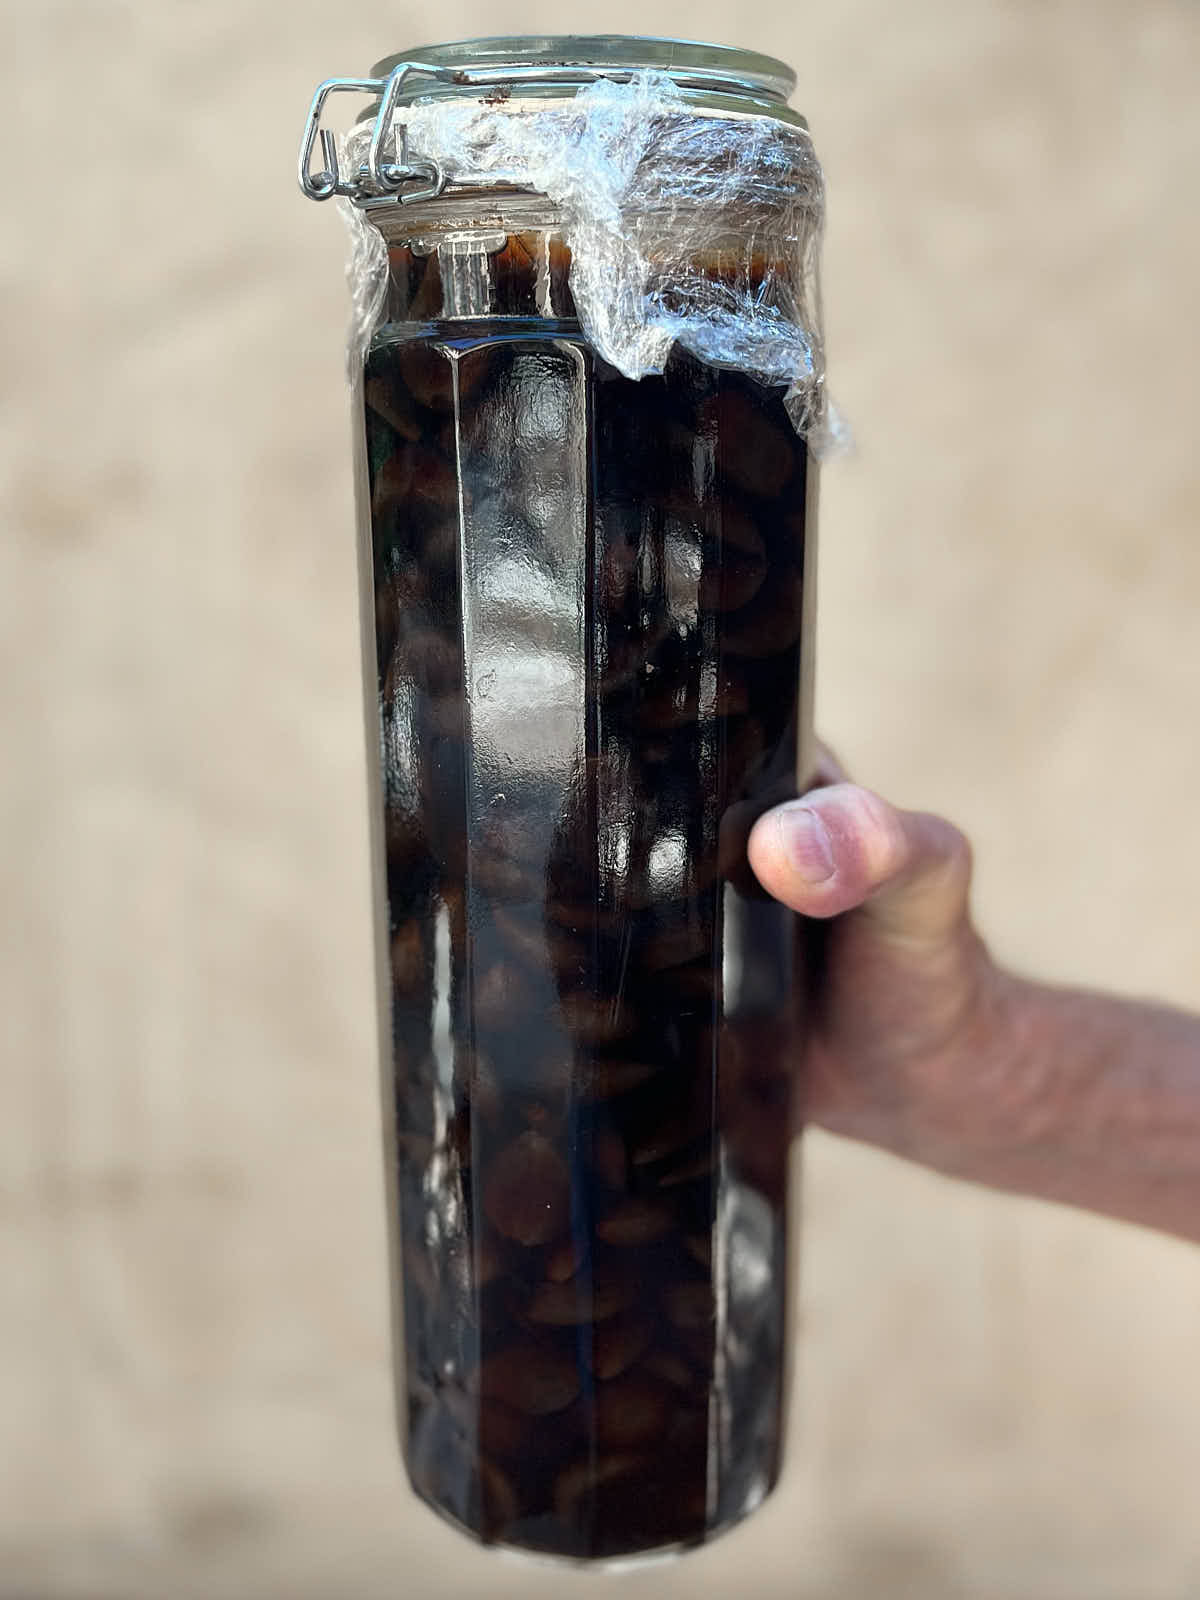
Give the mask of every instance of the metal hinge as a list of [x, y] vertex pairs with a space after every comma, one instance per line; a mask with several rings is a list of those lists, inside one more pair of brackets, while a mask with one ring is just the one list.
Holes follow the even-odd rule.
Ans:
[[[408, 62], [399, 64], [386, 79], [336, 78], [324, 81], [314, 93], [301, 144], [298, 173], [301, 190], [309, 199], [323, 201], [340, 194], [360, 205], [386, 198], [401, 202], [432, 199], [442, 192], [447, 178], [436, 162], [409, 157], [405, 127], [393, 128], [395, 110], [404, 81], [413, 71], [434, 78], [450, 75], [443, 70]], [[320, 125], [327, 99], [336, 93], [353, 93], [380, 97], [366, 161], [350, 176], [341, 174], [334, 133]], [[319, 172], [312, 172], [313, 154], [319, 138], [324, 166]], [[424, 180], [416, 187], [404, 187], [412, 180]], [[393, 146], [393, 159], [386, 159], [389, 145]]]

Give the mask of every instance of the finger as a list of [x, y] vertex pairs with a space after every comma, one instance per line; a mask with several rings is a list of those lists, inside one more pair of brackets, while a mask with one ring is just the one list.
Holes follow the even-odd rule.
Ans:
[[823, 786], [848, 781], [848, 774], [832, 749], [822, 741], [816, 743], [816, 759], [814, 777], [817, 784]]
[[730, 805], [721, 816], [718, 833], [718, 870], [721, 877], [732, 884], [743, 896], [765, 902], [770, 898], [752, 871], [747, 858], [748, 839], [756, 822], [768, 809], [795, 797], [795, 778], [788, 774], [746, 799]]
[[[719, 823], [718, 867], [721, 877], [731, 883], [744, 897], [761, 900], [770, 898], [751, 869], [747, 857], [747, 843], [752, 828], [762, 814], [772, 807], [795, 796], [795, 763], [786, 759], [788, 741], [782, 740], [777, 758], [755, 784], [751, 795], [728, 806]], [[811, 776], [813, 786], [825, 786], [844, 781], [847, 775], [836, 756], [827, 745], [818, 741], [814, 747], [815, 764]]]
[[749, 861], [758, 879], [771, 895], [806, 916], [825, 918], [860, 908], [886, 932], [905, 939], [936, 938], [951, 930], [965, 915], [970, 873], [970, 851], [964, 836], [948, 822], [926, 814], [900, 811], [870, 791], [848, 783], [837, 783], [775, 808], [757, 820], [748, 840]]

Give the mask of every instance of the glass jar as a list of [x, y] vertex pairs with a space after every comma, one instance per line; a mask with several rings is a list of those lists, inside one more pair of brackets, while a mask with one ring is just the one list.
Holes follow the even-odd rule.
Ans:
[[347, 85], [377, 98], [343, 160], [324, 135], [325, 172], [309, 171], [327, 85], [314, 103], [301, 170], [308, 192], [350, 195], [378, 270], [358, 286], [371, 309], [356, 386], [371, 718], [377, 737], [376, 863], [389, 1037], [385, 1053], [402, 1441], [413, 1489], [476, 1539], [587, 1560], [695, 1545], [743, 1517], [778, 1476], [787, 1360], [787, 1157], [802, 994], [794, 919], [758, 892], [743, 858], [746, 834], [760, 811], [801, 787], [809, 764], [815, 475], [792, 391], [775, 370], [719, 352], [695, 312], [704, 294], [794, 318], [794, 233], [748, 222], [744, 192], [692, 237], [703, 200], [651, 173], [650, 196], [604, 223], [651, 264], [634, 317], [670, 312], [659, 368], [635, 377], [612, 363], [629, 307], [603, 301], [613, 281], [572, 204], [479, 164], [442, 167], [440, 108], [507, 119], [576, 113], [587, 84], [668, 96], [668, 115], [686, 141], [716, 128], [726, 151], [771, 125], [808, 150], [782, 64], [717, 47], [610, 38], [480, 41], [410, 53]]

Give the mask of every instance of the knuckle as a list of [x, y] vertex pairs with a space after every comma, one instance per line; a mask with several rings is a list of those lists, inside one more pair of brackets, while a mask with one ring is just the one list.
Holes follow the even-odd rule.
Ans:
[[972, 846], [966, 836], [955, 826], [939, 819], [939, 827], [941, 850], [941, 869], [948, 885], [965, 890], [969, 886], [973, 872], [974, 860]]
[[860, 844], [863, 866], [867, 876], [874, 881], [883, 881], [901, 871], [910, 857], [909, 843], [901, 818], [892, 806], [871, 791], [859, 788], [853, 790], [852, 814], [855, 831]]

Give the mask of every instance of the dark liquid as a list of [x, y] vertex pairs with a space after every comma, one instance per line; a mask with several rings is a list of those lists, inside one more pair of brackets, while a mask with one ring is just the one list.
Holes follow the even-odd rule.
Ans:
[[696, 1542], [750, 1510], [775, 1480], [780, 1432], [789, 1084], [796, 1032], [792, 920], [752, 890], [742, 852], [751, 819], [795, 787], [807, 455], [775, 390], [676, 353], [663, 376], [632, 383], [596, 359], [570, 319], [510, 315], [489, 320], [387, 323], [367, 358], [366, 391], [385, 802], [410, 1476], [419, 1495], [481, 1538], [583, 1558]]

